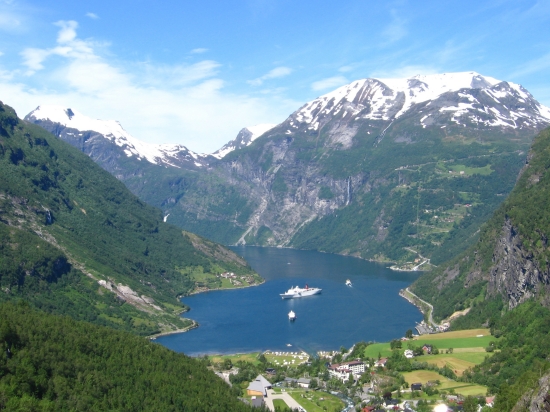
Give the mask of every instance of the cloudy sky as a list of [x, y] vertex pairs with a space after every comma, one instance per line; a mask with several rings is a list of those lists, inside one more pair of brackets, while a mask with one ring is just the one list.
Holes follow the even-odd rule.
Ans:
[[125, 129], [139, 139], [153, 143], [180, 143], [197, 152], [213, 152], [235, 136], [242, 127], [262, 123], [278, 123], [306, 102], [353, 80], [369, 77], [400, 77], [441, 72], [471, 71], [524, 85], [542, 104], [550, 106], [550, 0], [524, 0], [398, 1], [358, 0], [225, 0], [177, 1], [155, 0], [0, 0], [0, 100], [16, 109], [20, 117], [42, 104], [59, 104], [95, 118], [119, 120]]

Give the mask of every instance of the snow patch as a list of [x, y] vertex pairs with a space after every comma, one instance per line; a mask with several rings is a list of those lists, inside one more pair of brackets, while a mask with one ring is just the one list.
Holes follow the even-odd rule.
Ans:
[[185, 146], [177, 144], [173, 145], [168, 144], [156, 145], [143, 142], [135, 138], [131, 135], [122, 127], [118, 121], [94, 119], [84, 115], [76, 110], [54, 105], [44, 105], [39, 107], [29, 114], [29, 117], [33, 117], [38, 120], [48, 120], [54, 123], [58, 123], [68, 128], [83, 131], [92, 131], [102, 135], [123, 149], [124, 153], [129, 157], [135, 156], [140, 160], [144, 159], [154, 164], [167, 164], [171, 166], [175, 166], [173, 163], [176, 158], [183, 158], [190, 154], [195, 159], [203, 158], [206, 156], [197, 154], [187, 149]]

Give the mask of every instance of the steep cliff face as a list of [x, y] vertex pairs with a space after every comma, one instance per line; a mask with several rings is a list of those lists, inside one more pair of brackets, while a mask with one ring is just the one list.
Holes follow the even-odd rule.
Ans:
[[501, 293], [511, 309], [531, 298], [535, 297], [550, 291], [550, 272], [548, 268], [542, 269], [533, 252], [525, 249], [520, 235], [517, 229], [512, 226], [511, 222], [508, 218], [503, 226], [501, 235], [497, 242], [493, 255], [493, 265], [489, 272], [487, 292], [490, 294]]
[[533, 390], [530, 390], [525, 393], [513, 408], [511, 412], [521, 412], [525, 411], [534, 412], [546, 412], [550, 411], [550, 374], [546, 374], [538, 380], [538, 387]]
[[535, 139], [525, 165], [515, 187], [510, 195], [487, 223], [482, 227], [479, 241], [471, 246], [468, 251], [429, 274], [422, 276], [412, 287], [417, 294], [434, 304], [437, 317], [444, 318], [450, 315], [453, 311], [466, 308], [489, 299], [501, 296], [507, 308], [512, 309], [530, 299], [536, 299], [546, 306], [550, 308], [550, 252], [548, 248], [548, 238], [550, 234], [550, 214], [548, 207], [550, 200], [550, 129], [545, 129]]
[[[550, 123], [550, 109], [541, 105], [521, 86], [470, 72], [411, 77], [407, 79], [364, 79], [355, 81], [305, 104], [279, 125], [260, 128], [259, 136], [246, 129], [233, 141], [211, 156], [196, 155], [184, 148], [155, 155], [126, 136], [104, 135], [105, 147], [90, 137], [84, 144], [79, 140], [74, 143], [123, 181], [136, 194], [147, 202], [163, 209], [167, 221], [220, 242], [294, 247], [354, 255], [377, 260], [414, 260], [417, 251], [437, 264], [460, 252], [477, 239], [477, 230], [511, 190], [534, 133]], [[42, 125], [68, 141], [83, 138], [74, 130], [76, 115], [67, 122], [65, 115], [60, 116], [65, 129], [56, 130], [55, 119], [33, 113], [26, 119]]]

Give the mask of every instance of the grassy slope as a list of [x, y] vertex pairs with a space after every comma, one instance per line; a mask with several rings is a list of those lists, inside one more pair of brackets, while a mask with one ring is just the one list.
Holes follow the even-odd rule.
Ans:
[[[530, 154], [528, 166], [522, 173], [509, 197], [502, 204], [487, 223], [480, 229], [480, 240], [474, 244], [465, 252], [446, 263], [436, 270], [419, 278], [411, 288], [416, 294], [434, 305], [436, 318], [441, 319], [451, 315], [454, 311], [464, 309], [474, 305], [466, 319], [459, 319], [455, 325], [462, 324], [466, 327], [478, 325], [499, 314], [503, 307], [500, 297], [493, 297], [487, 301], [485, 294], [486, 275], [493, 263], [493, 252], [505, 221], [508, 218], [523, 240], [523, 248], [532, 254], [543, 270], [547, 267], [550, 256], [548, 249], [547, 240], [550, 235], [550, 215], [547, 211], [550, 198], [550, 129], [546, 129], [535, 138]], [[447, 269], [458, 269], [458, 275], [441, 289], [437, 288], [437, 279], [444, 277]], [[468, 287], [464, 286], [468, 274], [475, 270], [480, 271], [482, 276], [477, 282], [469, 282]]]
[[[549, 370], [550, 364], [547, 360], [550, 311], [540, 303], [548, 304], [544, 288], [537, 286], [538, 294], [535, 298], [520, 305], [511, 311], [506, 310], [506, 305], [501, 296], [487, 297], [485, 291], [486, 275], [493, 264], [493, 252], [507, 218], [520, 236], [524, 252], [532, 254], [532, 260], [541, 269], [539, 277], [546, 283], [549, 256], [547, 241], [550, 230], [550, 215], [548, 211], [550, 196], [550, 129], [546, 129], [535, 138], [529, 157], [529, 161], [511, 194], [481, 230], [480, 240], [465, 253], [442, 266], [437, 270], [420, 278], [413, 287], [414, 292], [434, 304], [436, 316], [443, 317], [459, 309], [471, 306], [470, 312], [453, 323], [455, 328], [464, 328], [488, 322], [494, 332], [502, 337], [497, 346], [500, 351], [477, 366], [464, 377], [470, 381], [487, 385], [491, 393], [498, 393], [495, 410], [509, 411], [525, 392], [537, 386], [537, 380]], [[436, 287], [438, 277], [453, 273], [456, 277], [440, 290]], [[479, 273], [465, 288], [467, 275], [475, 271]]]
[[[361, 187], [354, 194], [354, 199], [351, 204], [333, 214], [314, 220], [299, 231], [292, 241], [294, 247], [338, 252], [357, 253], [366, 258], [385, 258], [401, 260], [412, 257], [403, 247], [410, 247], [429, 257], [437, 264], [462, 251], [467, 247], [467, 242], [477, 238], [476, 232], [479, 227], [491, 214], [504, 198], [501, 193], [508, 193], [512, 188], [524, 158], [514, 151], [527, 148], [526, 143], [512, 142], [505, 137], [481, 144], [474, 141], [454, 141], [424, 132], [424, 136], [413, 144], [399, 144], [390, 139], [384, 141], [376, 148], [372, 147], [371, 137], [357, 135], [353, 150], [326, 150], [322, 155], [312, 156], [310, 163], [323, 168], [323, 173], [340, 178], [362, 173], [368, 176], [371, 187], [365, 193]], [[465, 175], [447, 173], [452, 169], [465, 170]], [[458, 210], [456, 204], [472, 204], [471, 208]], [[380, 231], [379, 226], [384, 226], [384, 232]]]
[[[0, 294], [0, 300], [23, 298], [48, 312], [69, 314], [74, 317], [146, 334], [164, 329], [181, 328], [187, 324], [177, 316], [184, 308], [175, 297], [188, 293], [195, 287], [188, 273], [199, 271], [214, 274], [226, 271], [249, 275], [253, 271], [232, 252], [164, 223], [159, 210], [145, 204], [130, 193], [124, 185], [99, 167], [85, 155], [36, 126], [20, 121], [10, 107], [0, 104], [0, 231], [3, 235], [0, 241], [0, 285], [4, 293]], [[122, 284], [128, 286], [140, 296], [145, 296], [154, 300], [142, 304], [140, 311], [97, 284], [100, 278], [114, 285]], [[27, 253], [30, 249], [41, 253]]]

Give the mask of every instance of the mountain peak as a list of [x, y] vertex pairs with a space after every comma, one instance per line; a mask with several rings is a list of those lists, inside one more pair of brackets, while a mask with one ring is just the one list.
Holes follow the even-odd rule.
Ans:
[[135, 138], [125, 130], [118, 121], [94, 119], [84, 115], [76, 110], [56, 105], [41, 105], [25, 117], [27, 121], [38, 124], [60, 137], [76, 145], [82, 146], [87, 139], [83, 135], [90, 134], [99, 135], [122, 149], [127, 157], [136, 157], [140, 160], [144, 159], [153, 164], [177, 167], [181, 167], [181, 163], [192, 164], [197, 167], [205, 166], [204, 155], [200, 155], [189, 150], [185, 146], [178, 144], [168, 144], [156, 145], [143, 142]]
[[[367, 78], [354, 81], [307, 103], [290, 117], [289, 133], [301, 123], [308, 125], [308, 129], [315, 131], [324, 126], [329, 117], [339, 116], [343, 119], [393, 121], [407, 113], [416, 105], [433, 103], [448, 93], [454, 94], [457, 105], [449, 105], [450, 100], [438, 102], [440, 112], [446, 112], [453, 123], [461, 124], [461, 117], [468, 117], [468, 120], [486, 127], [503, 127], [520, 128], [524, 124], [532, 125], [550, 122], [550, 109], [540, 104], [522, 86], [510, 82], [506, 82], [471, 71], [465, 72], [419, 75], [406, 78]], [[486, 97], [480, 97], [476, 91], [485, 91]], [[514, 105], [501, 103], [505, 100], [514, 101]]]
[[236, 138], [226, 144], [221, 148], [211, 155], [217, 158], [221, 159], [229, 153], [235, 150], [245, 147], [249, 145], [255, 140], [262, 135], [276, 126], [276, 124], [257, 124], [257, 125], [245, 127], [246, 128], [241, 129]]

